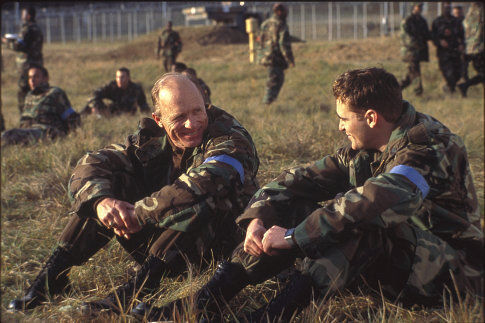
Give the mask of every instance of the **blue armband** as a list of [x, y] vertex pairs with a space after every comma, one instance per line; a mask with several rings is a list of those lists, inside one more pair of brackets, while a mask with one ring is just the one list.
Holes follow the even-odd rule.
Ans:
[[241, 181], [241, 183], [244, 183], [244, 170], [241, 163], [236, 159], [227, 155], [217, 155], [219, 156], [214, 156], [206, 158], [203, 163], [206, 163], [210, 161], [217, 161], [222, 162], [231, 166], [239, 173]]
[[71, 107], [70, 107], [62, 113], [61, 118], [61, 119], [65, 121], [71, 114], [75, 113], [75, 110]]
[[390, 173], [399, 174], [404, 176], [407, 178], [418, 187], [422, 194], [422, 198], [424, 199], [427, 195], [429, 191], [430, 188], [425, 179], [418, 171], [413, 168], [409, 166], [403, 165], [397, 165], [391, 169]]

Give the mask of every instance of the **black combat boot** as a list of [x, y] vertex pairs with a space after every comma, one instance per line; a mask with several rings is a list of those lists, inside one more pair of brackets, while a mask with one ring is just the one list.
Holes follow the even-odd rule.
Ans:
[[311, 300], [313, 291], [312, 286], [312, 281], [310, 276], [299, 273], [295, 273], [290, 277], [289, 281], [283, 290], [265, 306], [264, 306], [240, 319], [241, 322], [249, 322], [253, 323], [260, 322], [288, 322], [294, 313], [297, 313], [309, 305]]
[[81, 306], [81, 312], [87, 315], [99, 312], [100, 311], [105, 310], [114, 312], [118, 314], [127, 308], [134, 297], [141, 297], [154, 292], [159, 288], [162, 275], [163, 275], [164, 263], [160, 258], [151, 255], [147, 258], [138, 272], [130, 280], [103, 299], [98, 301], [84, 302]]
[[[229, 262], [221, 262], [218, 266], [212, 278], [196, 293], [195, 300], [195, 306], [198, 311], [206, 310], [209, 321], [218, 321], [218, 315], [226, 303], [230, 301], [239, 291], [250, 283], [245, 270], [241, 264]], [[186, 297], [175, 301], [161, 308], [149, 306], [147, 303], [140, 303], [137, 307], [133, 309], [132, 314], [141, 317], [145, 317], [149, 320], [158, 320], [164, 318], [170, 318], [175, 311], [183, 312], [183, 306], [190, 303], [190, 297]]]
[[10, 301], [8, 309], [13, 311], [18, 310], [24, 310], [31, 309], [39, 305], [46, 300], [48, 295], [52, 296], [68, 290], [71, 287], [67, 275], [72, 265], [71, 255], [67, 250], [62, 247], [57, 247], [46, 262], [36, 278], [27, 291], [24, 297]]

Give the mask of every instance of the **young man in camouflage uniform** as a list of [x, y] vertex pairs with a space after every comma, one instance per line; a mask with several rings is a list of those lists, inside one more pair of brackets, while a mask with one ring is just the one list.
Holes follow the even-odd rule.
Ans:
[[[477, 198], [463, 141], [437, 120], [427, 115], [417, 112], [411, 104], [402, 100], [400, 85], [393, 75], [377, 67], [346, 72], [338, 77], [333, 86], [339, 120], [339, 130], [347, 134], [350, 144], [325, 157], [309, 167], [299, 167], [286, 171], [260, 189], [252, 198], [243, 214], [235, 221], [247, 230], [245, 241], [233, 253], [232, 262], [220, 264], [213, 277], [197, 294], [195, 303], [198, 309], [216, 312], [246, 285], [260, 283], [292, 265], [297, 257], [303, 257], [303, 272], [295, 274], [283, 291], [266, 306], [245, 318], [256, 323], [268, 314], [270, 323], [279, 318], [288, 321], [294, 312], [300, 310], [310, 302], [313, 288], [316, 295], [326, 296], [350, 287], [362, 286], [362, 279], [388, 296], [408, 304], [432, 304], [441, 301], [445, 286], [454, 292], [454, 281], [460, 292], [482, 293], [483, 275], [483, 234], [480, 228], [480, 217]], [[166, 316], [181, 304], [180, 300], [162, 308], [153, 308], [151, 318]]]
[[267, 105], [271, 104], [277, 97], [284, 82], [284, 71], [288, 66], [295, 67], [288, 28], [286, 23], [287, 9], [284, 5], [278, 3], [273, 6], [273, 15], [262, 23], [260, 33], [258, 40], [261, 46], [259, 53], [259, 63], [268, 68], [268, 78], [263, 103]]
[[445, 79], [446, 84], [443, 88], [444, 92], [454, 93], [456, 84], [462, 76], [462, 64], [461, 55], [464, 49], [464, 30], [463, 25], [460, 20], [451, 15], [451, 5], [448, 1], [443, 4], [443, 14], [434, 20], [432, 26], [432, 38], [434, 43], [437, 48], [437, 55], [439, 63], [439, 67]]
[[[143, 88], [138, 84], [131, 81], [130, 72], [126, 67], [122, 67], [116, 71], [115, 80], [100, 88], [95, 91], [93, 98], [89, 99], [88, 103], [83, 110], [82, 114], [112, 115], [112, 114], [129, 113], [134, 114], [138, 107], [142, 113], [148, 113], [150, 109], [147, 103]], [[104, 104], [103, 99], [107, 99], [113, 102], [107, 106]]]
[[[118, 312], [126, 310], [135, 294], [140, 297], [158, 289], [162, 276], [177, 276], [186, 270], [186, 259], [195, 264], [208, 264], [213, 256], [217, 259], [223, 255], [227, 255], [242, 238], [236, 231], [235, 217], [241, 213], [252, 195], [257, 190], [256, 175], [259, 163], [255, 146], [249, 133], [234, 117], [214, 106], [205, 106], [199, 90], [186, 76], [179, 74], [166, 74], [155, 83], [152, 93], [154, 108], [153, 119], [145, 118], [141, 120], [138, 131], [127, 138], [126, 145], [115, 144], [88, 154], [80, 159], [69, 181], [69, 194], [72, 201], [72, 217], [62, 233], [59, 245], [23, 298], [11, 301], [9, 309], [31, 309], [46, 299], [47, 292], [52, 294], [59, 293], [68, 286], [67, 274], [73, 265], [82, 265], [115, 236], [120, 244], [141, 266], [136, 275], [101, 301], [88, 302], [82, 305], [83, 312], [95, 312], [101, 308]], [[117, 307], [119, 298], [122, 308]]]
[[209, 87], [202, 79], [197, 77], [197, 73], [195, 69], [188, 67], [181, 73], [189, 77], [195, 83], [197, 83], [201, 90], [206, 104], [210, 104], [211, 102], [210, 95], [211, 97], [211, 91]]
[[171, 70], [171, 66], [176, 63], [176, 59], [178, 55], [182, 49], [182, 42], [178, 32], [174, 31], [172, 28], [172, 22], [170, 21], [166, 24], [166, 28], [162, 32], [161, 36], [159, 36], [158, 41], [157, 57], [160, 58], [160, 51], [162, 51], [163, 59], [163, 63], [165, 72], [169, 72]]
[[477, 73], [474, 77], [465, 81], [466, 82], [457, 85], [463, 97], [466, 97], [468, 88], [473, 85], [479, 84], [484, 82], [485, 67], [484, 42], [483, 27], [484, 29], [483, 10], [482, 3], [478, 2], [474, 2], [470, 7], [464, 21], [466, 37], [466, 57], [467, 61], [472, 61], [474, 67]]
[[18, 97], [18, 109], [21, 114], [24, 107], [24, 103], [25, 97], [30, 90], [28, 80], [28, 73], [30, 65], [33, 64], [43, 66], [43, 57], [42, 53], [43, 39], [43, 33], [35, 21], [36, 11], [34, 7], [30, 7], [22, 10], [22, 16], [23, 24], [20, 31], [19, 38], [15, 40], [8, 40], [4, 37], [1, 41], [5, 43], [15, 51], [19, 52], [16, 62], [20, 77], [18, 82], [19, 88], [17, 95]]
[[420, 68], [420, 61], [427, 62], [429, 61], [428, 45], [427, 42], [431, 37], [426, 20], [421, 15], [423, 3], [415, 3], [412, 10], [412, 14], [401, 22], [401, 52], [403, 61], [408, 63], [408, 70], [406, 76], [400, 83], [402, 90], [408, 86], [414, 81], [416, 85], [413, 92], [417, 95], [421, 95], [423, 92]]
[[31, 90], [27, 95], [25, 99], [25, 105], [20, 120], [20, 128], [16, 128], [8, 130], [2, 133], [1, 138], [2, 146], [18, 144], [26, 144], [46, 138], [53, 139], [57, 137], [66, 135], [70, 129], [71, 130], [80, 124], [80, 116], [72, 107], [70, 102], [65, 92], [61, 89], [57, 87], [51, 87], [48, 82], [49, 78], [47, 70], [41, 66], [32, 65], [28, 72], [28, 82]]

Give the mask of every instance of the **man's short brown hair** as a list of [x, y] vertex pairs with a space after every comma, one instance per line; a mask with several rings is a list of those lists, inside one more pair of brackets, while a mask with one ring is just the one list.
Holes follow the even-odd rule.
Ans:
[[393, 123], [397, 122], [402, 112], [402, 94], [400, 86], [394, 75], [380, 68], [374, 68], [359, 69], [348, 71], [340, 75], [333, 83], [333, 94], [336, 99], [347, 105], [352, 112], [363, 113], [369, 109], [373, 109], [382, 115], [386, 121]]

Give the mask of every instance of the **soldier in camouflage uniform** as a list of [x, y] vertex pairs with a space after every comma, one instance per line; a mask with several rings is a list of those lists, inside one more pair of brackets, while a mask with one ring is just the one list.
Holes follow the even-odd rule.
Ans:
[[[129, 113], [134, 114], [138, 107], [142, 113], [148, 113], [150, 109], [147, 103], [145, 94], [143, 88], [138, 84], [131, 81], [130, 72], [126, 67], [122, 67], [117, 70], [115, 79], [106, 85], [96, 90], [93, 97], [89, 99], [88, 103], [83, 109], [82, 113], [85, 114], [110, 115], [124, 113]], [[104, 98], [113, 101], [107, 107], [103, 100]]]
[[451, 6], [449, 2], [445, 2], [443, 5], [443, 14], [434, 20], [432, 26], [432, 38], [434, 43], [437, 48], [437, 55], [439, 63], [439, 67], [445, 79], [446, 84], [443, 88], [444, 92], [454, 93], [456, 84], [462, 76], [462, 61], [460, 57], [464, 49], [464, 31], [463, 24], [456, 18], [451, 15]]
[[28, 82], [28, 72], [31, 64], [35, 64], [43, 66], [43, 57], [42, 53], [43, 39], [43, 33], [35, 21], [36, 12], [34, 7], [30, 7], [22, 10], [22, 19], [24, 23], [21, 28], [19, 38], [12, 41], [2, 38], [2, 42], [6, 43], [10, 47], [15, 51], [19, 52], [16, 62], [20, 77], [18, 82], [19, 88], [17, 95], [18, 97], [18, 109], [21, 114], [24, 107], [24, 103], [25, 97], [30, 90]]
[[21, 115], [20, 122], [20, 128], [16, 128], [8, 130], [2, 133], [1, 138], [2, 146], [20, 144], [26, 144], [46, 138], [54, 139], [54, 138], [65, 135], [80, 124], [80, 116], [72, 107], [70, 102], [65, 92], [61, 89], [57, 87], [51, 87], [48, 83], [48, 72], [44, 67], [40, 66], [32, 65], [28, 72], [28, 80], [31, 90], [27, 95], [25, 99], [25, 106]]
[[[73, 265], [82, 265], [115, 236], [118, 241], [141, 266], [136, 275], [102, 300], [83, 304], [82, 310], [88, 312], [104, 309], [119, 312], [128, 306], [133, 295], [139, 292], [139, 297], [158, 289], [162, 276], [177, 276], [186, 270], [186, 259], [195, 264], [208, 264], [212, 256], [217, 259], [222, 255], [227, 255], [242, 238], [236, 230], [235, 217], [242, 212], [245, 206], [258, 187], [256, 178], [259, 162], [253, 141], [246, 129], [230, 114], [212, 105], [205, 107], [200, 92], [186, 76], [179, 74], [167, 74], [157, 81], [152, 91], [153, 104], [156, 110], [152, 115], [154, 120], [147, 118], [142, 119], [137, 132], [127, 138], [126, 145], [115, 144], [87, 154], [79, 160], [69, 181], [69, 193], [72, 203], [72, 217], [62, 233], [59, 246], [49, 260], [23, 298], [12, 301], [8, 307], [14, 309], [33, 308], [46, 298], [46, 283], [51, 294], [60, 292], [68, 286], [67, 274]], [[119, 299], [123, 308], [117, 307]]]
[[171, 66], [176, 63], [176, 59], [178, 55], [182, 49], [182, 42], [178, 32], [174, 31], [172, 28], [172, 22], [170, 21], [166, 24], [166, 29], [163, 30], [161, 36], [159, 36], [158, 41], [157, 57], [160, 57], [160, 51], [162, 51], [163, 58], [163, 63], [165, 72], [169, 72], [171, 70]]
[[484, 40], [483, 31], [484, 25], [483, 10], [482, 3], [478, 2], [474, 2], [470, 7], [464, 21], [466, 36], [466, 54], [467, 60], [472, 61], [474, 67], [477, 73], [474, 77], [465, 81], [466, 82], [457, 85], [463, 97], [466, 97], [468, 88], [470, 86], [484, 82], [485, 69]]
[[[245, 318], [256, 323], [267, 314], [271, 323], [278, 317], [288, 321], [293, 313], [309, 304], [313, 287], [320, 296], [330, 295], [351, 286], [362, 286], [362, 277], [376, 289], [382, 288], [384, 294], [406, 304], [416, 303], [430, 305], [441, 301], [445, 286], [454, 292], [453, 278], [459, 291], [483, 294], [483, 234], [480, 228], [480, 213], [466, 152], [462, 139], [433, 117], [417, 112], [411, 104], [402, 100], [401, 90], [395, 77], [382, 69], [371, 68], [346, 72], [338, 77], [333, 86], [340, 131], [345, 132], [350, 141], [349, 145], [307, 167], [297, 167], [284, 172], [257, 192], [252, 198], [243, 214], [235, 221], [246, 230], [246, 240], [233, 253], [232, 262], [220, 264], [214, 276], [198, 293], [195, 303], [198, 308], [212, 311], [226, 302], [248, 284], [257, 284], [273, 276], [294, 263], [296, 257], [303, 257], [303, 271], [292, 276], [288, 286], [266, 306]], [[182, 302], [177, 301], [165, 307], [152, 309], [152, 316], [165, 316]]]
[[[465, 51], [465, 47], [464, 49], [461, 53], [460, 58], [462, 62], [462, 73], [461, 75], [465, 82], [466, 81], [468, 80], [468, 61], [466, 58]], [[462, 25], [463, 25], [465, 16], [463, 11], [463, 7], [460, 5], [454, 5], [452, 11], [452, 15], [459, 20]]]
[[284, 82], [284, 70], [291, 66], [295, 66], [291, 45], [289, 32], [286, 22], [287, 10], [285, 6], [281, 4], [275, 4], [273, 7], [273, 15], [262, 23], [260, 33], [258, 40], [261, 46], [259, 53], [259, 63], [268, 68], [268, 80], [266, 86], [265, 95], [263, 99], [263, 103], [269, 105], [276, 99]]
[[431, 37], [426, 20], [421, 15], [423, 3], [415, 3], [413, 7], [411, 15], [402, 21], [401, 26], [401, 52], [403, 61], [408, 63], [408, 69], [407, 74], [404, 79], [402, 79], [400, 83], [402, 90], [408, 86], [414, 81], [416, 84], [414, 91], [416, 95], [421, 95], [423, 91], [420, 69], [420, 61], [429, 62], [429, 56], [427, 41], [431, 39]]

